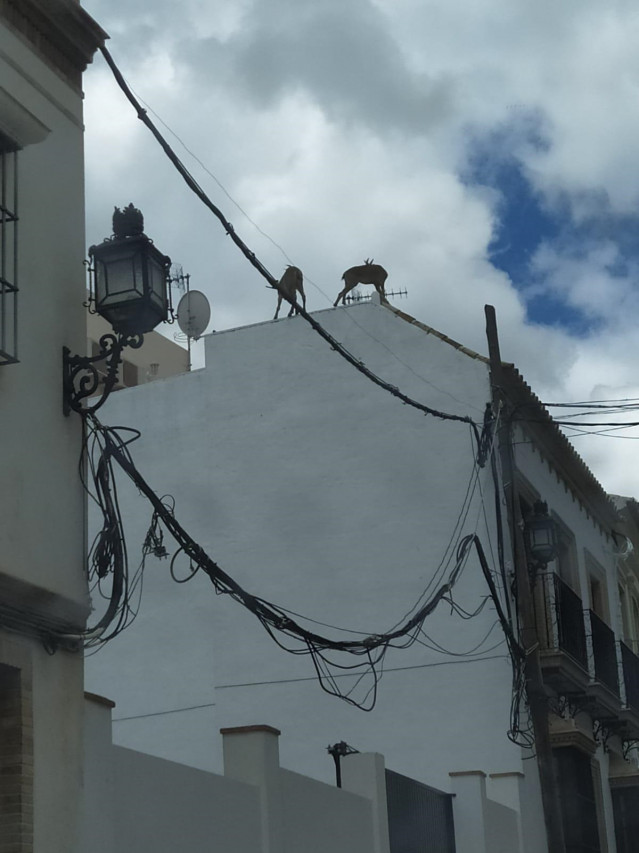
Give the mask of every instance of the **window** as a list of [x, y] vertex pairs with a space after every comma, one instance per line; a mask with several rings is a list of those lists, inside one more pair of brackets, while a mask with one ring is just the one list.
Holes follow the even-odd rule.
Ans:
[[554, 512], [552, 516], [555, 523], [557, 550], [557, 556], [555, 562], [556, 571], [564, 582], [574, 591], [579, 592], [578, 568], [576, 544], [574, 536], [567, 527]]
[[639, 644], [638, 640], [639, 632], [639, 604], [636, 598], [632, 595], [631, 602], [631, 622], [632, 648], [636, 655], [639, 653]]
[[597, 577], [590, 575], [589, 579], [590, 589], [590, 596], [591, 608], [603, 621], [608, 622], [608, 611], [604, 587], [601, 580]]
[[612, 787], [611, 791], [612, 795], [617, 853], [633, 853], [636, 849], [636, 842], [639, 832], [639, 786], [634, 785], [626, 787]]
[[0, 752], [0, 771], [2, 802], [0, 809], [0, 850], [33, 850], [33, 743], [31, 693], [25, 687], [22, 670], [0, 663], [0, 730], [2, 734], [2, 748]]
[[559, 785], [566, 849], [567, 853], [601, 853], [602, 848], [600, 843], [601, 793], [595, 786], [599, 782], [598, 773], [596, 781], [590, 757], [574, 747], [562, 747], [554, 750], [554, 755]]
[[0, 133], [0, 365], [18, 362], [17, 337], [17, 225], [18, 221], [17, 208], [18, 181], [17, 168], [17, 148], [8, 138]]
[[605, 622], [609, 625], [611, 624], [605, 570], [592, 556], [588, 551], [584, 551], [585, 561], [588, 576], [590, 609]]

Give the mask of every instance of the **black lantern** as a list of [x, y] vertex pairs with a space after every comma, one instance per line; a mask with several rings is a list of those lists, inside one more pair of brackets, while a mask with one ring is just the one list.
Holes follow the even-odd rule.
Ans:
[[555, 523], [548, 513], [547, 503], [540, 501], [536, 501], [533, 508], [533, 516], [527, 520], [525, 529], [527, 534], [529, 554], [535, 564], [544, 565], [555, 560], [557, 549]]
[[144, 224], [142, 213], [131, 204], [123, 210], [116, 208], [113, 217], [113, 237], [89, 248], [89, 255], [93, 266], [95, 311], [107, 320], [116, 332], [123, 334], [143, 334], [152, 330], [161, 322], [167, 320], [169, 313], [169, 294], [168, 279], [171, 260], [157, 249], [143, 231]]
[[[80, 413], [94, 412], [103, 404], [116, 384], [124, 347], [139, 348], [143, 342], [143, 335], [152, 330], [162, 321], [173, 322], [169, 282], [170, 259], [159, 251], [145, 234], [143, 215], [130, 203], [124, 210], [116, 208], [113, 217], [113, 236], [88, 250], [91, 261], [92, 285], [88, 308], [93, 313], [98, 313], [112, 325], [114, 332], [103, 335], [99, 340], [100, 351], [94, 356], [74, 356], [66, 346], [63, 350], [63, 411], [66, 416], [73, 410]], [[101, 396], [90, 406], [85, 405], [86, 398], [96, 395], [101, 385]]]

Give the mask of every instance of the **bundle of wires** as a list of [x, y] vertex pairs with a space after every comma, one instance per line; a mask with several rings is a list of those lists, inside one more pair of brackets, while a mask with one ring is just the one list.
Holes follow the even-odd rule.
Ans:
[[[459, 535], [456, 546], [439, 566], [440, 584], [427, 596], [422, 596], [415, 607], [390, 631], [346, 639], [332, 638], [308, 629], [293, 618], [291, 612], [245, 590], [206, 553], [178, 522], [171, 501], [157, 496], [137, 469], [129, 452], [129, 444], [139, 436], [138, 431], [120, 427], [113, 428], [102, 425], [94, 414], [87, 413], [84, 417], [86, 425], [86, 438], [83, 455], [91, 483], [85, 482], [87, 490], [98, 506], [104, 520], [91, 549], [89, 563], [92, 588], [108, 598], [108, 608], [95, 627], [86, 632], [86, 645], [90, 647], [104, 643], [125, 629], [137, 613], [145, 559], [151, 552], [158, 556], [166, 556], [160, 522], [176, 542], [179, 550], [190, 560], [191, 572], [186, 581], [200, 569], [208, 576], [218, 594], [229, 595], [255, 616], [278, 645], [293, 654], [310, 654], [323, 690], [369, 711], [375, 704], [379, 669], [389, 648], [405, 648], [419, 640], [424, 622], [443, 599], [454, 605], [450, 596], [468, 560], [471, 549], [475, 548], [512, 655], [520, 658], [521, 652], [499, 601], [499, 596], [479, 538], [476, 534]], [[115, 462], [153, 506], [152, 522], [144, 544], [142, 561], [133, 577], [129, 579], [127, 555], [113, 467]], [[360, 701], [351, 695], [361, 679], [346, 693], [341, 689], [333, 673], [336, 669], [342, 671], [360, 670], [373, 676], [373, 685]], [[359, 659], [354, 664], [343, 663], [343, 653]]]

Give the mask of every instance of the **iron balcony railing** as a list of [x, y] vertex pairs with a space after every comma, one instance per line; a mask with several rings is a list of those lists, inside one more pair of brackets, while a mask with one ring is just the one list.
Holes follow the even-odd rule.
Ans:
[[594, 675], [596, 680], [606, 685], [615, 695], [619, 696], [618, 670], [615, 633], [597, 614], [591, 610], [589, 611], [594, 667]]
[[639, 711], [639, 658], [625, 643], [619, 642], [622, 660], [627, 705], [638, 711]]
[[545, 573], [539, 577], [540, 587], [536, 595], [537, 628], [541, 645], [545, 650], [559, 650], [571, 656], [584, 670], [588, 671], [588, 659], [583, 604], [579, 596], [555, 573]]
[[[548, 572], [538, 575], [534, 595], [537, 631], [541, 649], [548, 653], [564, 653], [572, 663], [568, 666], [552, 655], [543, 663], [545, 675], [559, 691], [566, 689], [570, 692], [585, 692], [594, 703], [592, 710], [614, 715], [624, 709], [634, 715], [628, 718], [639, 735], [639, 657], [631, 647], [617, 638], [614, 632], [594, 611], [584, 608], [581, 598], [555, 573]], [[597, 685], [607, 687], [608, 700]], [[574, 663], [580, 666], [575, 671]]]

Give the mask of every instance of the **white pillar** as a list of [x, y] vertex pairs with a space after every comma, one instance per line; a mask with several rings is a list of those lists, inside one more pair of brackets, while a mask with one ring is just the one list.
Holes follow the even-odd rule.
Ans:
[[453, 806], [456, 846], [456, 853], [488, 853], [486, 843], [486, 774], [482, 771], [463, 771], [450, 773], [454, 793]]
[[385, 765], [383, 755], [376, 753], [354, 753], [342, 757], [341, 764], [342, 786], [344, 790], [363, 796], [370, 800], [372, 805], [375, 844], [373, 853], [390, 853], [388, 821], [388, 812], [386, 794]]
[[[524, 779], [524, 773], [517, 771], [494, 773], [489, 775], [488, 787], [490, 798], [512, 810], [516, 815], [517, 837], [515, 851], [530, 851], [538, 849], [535, 845], [535, 839], [530, 837], [530, 833], [523, 832], [522, 815], [522, 793], [521, 789]], [[527, 839], [529, 844], [525, 845]]]
[[260, 853], [282, 853], [282, 819], [279, 770], [280, 772], [278, 739], [280, 731], [267, 725], [255, 725], [220, 729], [223, 739], [224, 776], [256, 786], [260, 792], [262, 843]]
[[84, 713], [84, 769], [83, 802], [80, 826], [80, 843], [78, 849], [98, 853], [113, 853], [119, 848], [119, 841], [117, 837], [114, 802], [115, 782], [112, 754], [112, 713], [115, 703], [105, 697], [85, 692]]

